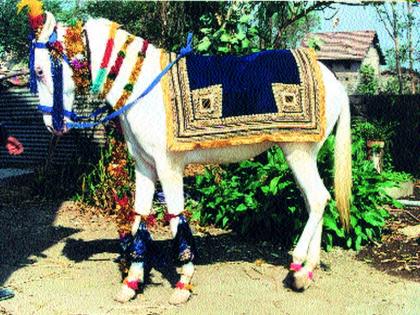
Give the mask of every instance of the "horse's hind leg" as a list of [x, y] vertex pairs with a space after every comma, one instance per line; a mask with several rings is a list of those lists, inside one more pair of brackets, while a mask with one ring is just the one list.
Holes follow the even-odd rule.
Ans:
[[135, 297], [136, 292], [139, 288], [139, 285], [144, 282], [144, 265], [150, 250], [151, 240], [144, 218], [149, 215], [152, 207], [153, 196], [155, 191], [156, 173], [154, 165], [150, 164], [145, 160], [137, 156], [135, 169], [136, 179], [136, 190], [134, 210], [137, 214], [134, 221], [131, 234], [124, 235], [120, 235], [120, 240], [122, 248], [122, 257], [129, 261], [129, 268], [127, 276], [124, 281], [119, 292], [114, 299], [120, 302], [126, 302]]
[[320, 143], [304, 143], [298, 144], [290, 143], [281, 145], [287, 161], [296, 179], [298, 185], [304, 197], [309, 217], [301, 236], [296, 247], [293, 252], [293, 262], [290, 269], [294, 272], [294, 285], [295, 289], [304, 289], [310, 285], [313, 275], [313, 270], [319, 264], [320, 247], [322, 228], [322, 219], [325, 207], [330, 197], [330, 195], [325, 186], [318, 172], [316, 161], [317, 154], [321, 145]]
[[192, 262], [195, 256], [195, 246], [192, 234], [189, 226], [183, 214], [184, 208], [183, 175], [184, 165], [173, 158], [168, 158], [157, 161], [157, 169], [159, 178], [161, 182], [168, 209], [168, 217], [173, 237], [173, 249], [177, 259], [182, 265], [181, 277], [170, 300], [171, 304], [180, 304], [186, 302], [189, 298], [191, 294], [191, 281], [194, 271], [194, 266]]

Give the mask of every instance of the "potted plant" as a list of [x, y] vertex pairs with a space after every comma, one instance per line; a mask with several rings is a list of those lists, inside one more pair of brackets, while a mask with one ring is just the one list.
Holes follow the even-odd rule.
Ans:
[[381, 173], [383, 169], [384, 151], [386, 143], [390, 141], [391, 138], [394, 134], [395, 123], [388, 123], [380, 120], [362, 121], [361, 128], [362, 134], [366, 141], [367, 153], [368, 159], [372, 161], [376, 170]]

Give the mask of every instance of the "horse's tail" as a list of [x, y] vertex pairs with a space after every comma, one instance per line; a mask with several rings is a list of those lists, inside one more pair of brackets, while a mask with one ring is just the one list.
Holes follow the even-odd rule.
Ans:
[[337, 125], [335, 146], [334, 153], [335, 166], [334, 167], [334, 184], [336, 204], [340, 215], [340, 220], [344, 228], [347, 230], [349, 229], [350, 213], [350, 203], [352, 184], [351, 148], [351, 137], [350, 114], [350, 109], [348, 95], [345, 96], [346, 101], [342, 103], [342, 106]]

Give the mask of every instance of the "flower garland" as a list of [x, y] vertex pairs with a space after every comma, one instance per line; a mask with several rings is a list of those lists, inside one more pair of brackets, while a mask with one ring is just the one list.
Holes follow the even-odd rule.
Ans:
[[83, 38], [83, 23], [80, 21], [72, 21], [70, 26], [68, 27], [64, 36], [64, 45], [66, 49], [67, 56], [70, 62], [73, 72], [73, 80], [76, 86], [77, 92], [83, 94], [87, 94], [90, 84], [90, 75], [89, 64], [87, 60], [86, 53], [86, 49], [85, 44]]
[[99, 98], [105, 98], [106, 96], [109, 92], [112, 87], [113, 83], [117, 76], [119, 72], [126, 55], [126, 51], [128, 46], [134, 41], [135, 37], [131, 35], [129, 35], [126, 40], [122, 47], [118, 53], [117, 57], [113, 66], [112, 66], [107, 78], [106, 82], [105, 82], [103, 91], [99, 94]]
[[137, 80], [142, 68], [145, 56], [145, 52], [146, 52], [148, 45], [148, 43], [145, 39], [143, 42], [142, 49], [139, 51], [136, 62], [130, 75], [128, 83], [124, 86], [123, 92], [114, 107], [115, 110], [117, 110], [123, 106], [131, 95], [133, 91], [134, 86]]
[[31, 27], [34, 32], [36, 38], [38, 38], [41, 32], [44, 22], [44, 16], [43, 5], [41, 1], [39, 0], [21, 0], [17, 5], [17, 13], [19, 14], [22, 9], [26, 7], [28, 7], [28, 12], [29, 22]]
[[106, 76], [106, 72], [110, 59], [114, 45], [114, 40], [116, 32], [119, 26], [120, 25], [112, 21], [110, 28], [107, 42], [103, 58], [96, 78], [93, 84], [91, 89], [92, 93], [97, 94], [100, 90], [105, 80]]

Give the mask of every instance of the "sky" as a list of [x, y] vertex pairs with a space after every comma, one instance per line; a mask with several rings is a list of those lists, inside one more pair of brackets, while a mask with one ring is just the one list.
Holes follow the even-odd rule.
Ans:
[[[333, 4], [334, 9], [329, 9], [322, 12], [321, 25], [318, 31], [322, 32], [335, 31], [377, 30], [380, 45], [384, 54], [387, 49], [393, 48], [393, 44], [392, 40], [384, 28], [383, 23], [379, 21], [376, 11], [373, 7], [367, 5], [363, 6], [353, 6], [342, 4]], [[420, 28], [414, 28], [413, 37], [414, 42], [417, 43], [417, 52], [420, 48]], [[414, 7], [414, 15], [418, 23], [420, 19], [420, 6]], [[420, 60], [415, 65], [415, 69], [419, 71], [420, 69]], [[397, 7], [401, 10], [405, 10], [405, 4], [401, 4]], [[331, 17], [334, 16], [331, 20], [326, 20]], [[337, 15], [333, 15], [337, 10]]]

